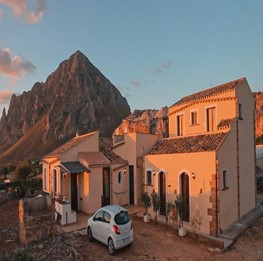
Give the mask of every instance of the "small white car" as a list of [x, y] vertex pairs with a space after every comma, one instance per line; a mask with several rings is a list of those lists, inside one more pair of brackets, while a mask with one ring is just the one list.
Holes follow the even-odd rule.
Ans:
[[99, 241], [107, 245], [108, 249], [110, 255], [114, 255], [117, 249], [123, 248], [123, 247], [131, 245], [133, 241], [133, 232], [132, 221], [128, 213], [127, 209], [124, 208], [118, 205], [108, 205], [103, 207], [96, 211], [94, 215], [89, 218], [87, 224], [87, 232], [89, 241], [92, 242], [94, 238]]

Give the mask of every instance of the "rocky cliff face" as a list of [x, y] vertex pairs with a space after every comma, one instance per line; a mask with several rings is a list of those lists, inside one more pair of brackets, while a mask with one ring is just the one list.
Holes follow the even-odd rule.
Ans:
[[263, 134], [263, 92], [258, 92], [260, 93], [255, 93], [254, 95], [256, 103], [255, 123], [255, 127], [256, 137], [257, 138], [261, 137]]
[[[77, 132], [81, 134], [96, 130], [99, 130], [102, 136], [110, 136], [114, 130], [120, 123], [123, 118], [130, 114], [130, 108], [126, 100], [109, 80], [105, 78], [97, 68], [93, 66], [86, 56], [77, 50], [69, 59], [62, 62], [59, 66], [57, 70], [50, 75], [45, 83], [36, 83], [33, 87], [31, 91], [25, 92], [19, 96], [13, 95], [11, 99], [9, 110], [7, 116], [5, 110], [3, 111], [0, 126], [0, 165], [6, 162], [11, 163], [15, 163], [19, 159], [40, 159], [46, 153], [53, 149], [58, 145], [73, 137]], [[21, 143], [27, 150], [27, 155], [22, 155], [15, 153], [21, 149]], [[31, 144], [29, 149], [25, 143], [35, 139], [37, 144]], [[39, 131], [31, 133], [34, 128]], [[12, 150], [13, 156], [9, 155]], [[34, 146], [41, 146], [41, 148], [37, 148]]]
[[129, 115], [126, 119], [123, 119], [121, 124], [115, 129], [114, 134], [115, 135], [122, 135], [126, 133], [136, 132], [143, 133], [155, 134], [159, 136], [160, 138], [167, 137], [168, 137], [168, 107], [164, 107], [159, 110], [134, 110], [134, 112]]

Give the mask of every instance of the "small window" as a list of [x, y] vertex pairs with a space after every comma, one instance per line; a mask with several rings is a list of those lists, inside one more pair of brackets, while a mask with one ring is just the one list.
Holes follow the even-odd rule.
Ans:
[[122, 178], [122, 173], [123, 172], [119, 171], [118, 176], [118, 183], [121, 184]]
[[223, 185], [222, 183], [222, 189], [224, 190], [228, 188], [227, 179], [227, 170], [225, 170], [223, 171], [223, 175], [222, 179], [223, 177], [222, 181]]
[[104, 217], [104, 222], [109, 223], [110, 223], [111, 219], [111, 215], [107, 212], [105, 210]]
[[146, 174], [146, 184], [149, 185], [153, 185], [152, 178], [152, 171], [150, 170], [148, 170]]
[[191, 125], [197, 125], [197, 111], [192, 111], [191, 114]]

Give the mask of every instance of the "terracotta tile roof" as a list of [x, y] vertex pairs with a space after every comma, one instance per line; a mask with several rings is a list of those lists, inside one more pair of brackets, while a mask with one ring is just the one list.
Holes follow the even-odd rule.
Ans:
[[241, 78], [236, 80], [219, 85], [202, 91], [184, 97], [180, 100], [171, 106], [172, 107], [176, 105], [179, 105], [197, 100], [205, 99], [205, 98], [219, 94], [225, 92], [235, 89], [239, 84], [245, 80], [245, 78]]
[[112, 151], [113, 149], [113, 143], [111, 138], [100, 138], [99, 147], [100, 152], [112, 163], [119, 164], [124, 164], [128, 162], [122, 158]]
[[219, 129], [229, 128], [233, 119], [232, 118], [230, 119], [222, 119], [217, 126], [218, 130]]
[[221, 143], [225, 137], [226, 137], [227, 133], [219, 133], [215, 134], [207, 134], [195, 136], [182, 137], [162, 139], [157, 142], [157, 143], [149, 154], [151, 155], [158, 154], [166, 154], [185, 153], [200, 152], [215, 151]]
[[78, 154], [90, 165], [105, 165], [110, 163], [110, 161], [100, 152], [82, 152]]
[[85, 172], [89, 172], [91, 171], [80, 163], [78, 162], [64, 162], [60, 164], [60, 168], [67, 173], [74, 174], [76, 174]]
[[51, 152], [45, 156], [43, 157], [58, 157], [63, 153], [69, 150], [69, 149], [83, 141], [94, 134], [96, 132], [91, 132], [93, 133], [90, 133], [75, 137], [59, 147]]

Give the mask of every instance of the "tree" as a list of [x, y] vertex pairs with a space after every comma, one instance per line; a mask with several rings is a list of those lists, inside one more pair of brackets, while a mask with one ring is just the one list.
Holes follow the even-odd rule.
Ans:
[[176, 195], [175, 204], [176, 210], [177, 208], [177, 212], [179, 215], [180, 221], [179, 225], [180, 223], [180, 227], [183, 227], [183, 212], [184, 214], [183, 206], [183, 202], [182, 195], [180, 194], [178, 195]]
[[14, 184], [18, 194], [19, 199], [24, 198], [30, 187], [32, 182], [32, 171], [31, 164], [27, 162], [24, 162], [18, 165], [17, 166], [15, 170], [15, 175]]
[[153, 209], [155, 213], [155, 220], [157, 223], [157, 212], [159, 211], [160, 205], [160, 198], [157, 192], [155, 192], [154, 188], [151, 194]]
[[148, 213], [148, 209], [151, 205], [151, 199], [149, 194], [147, 193], [149, 192], [142, 192], [141, 195], [140, 199], [143, 204], [145, 208], [145, 215], [149, 214]]

